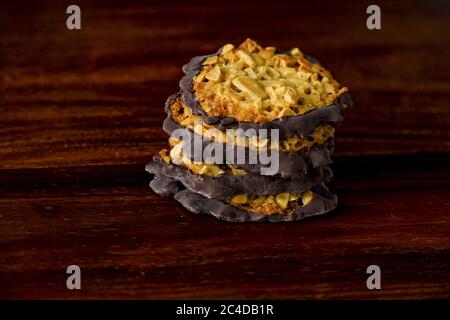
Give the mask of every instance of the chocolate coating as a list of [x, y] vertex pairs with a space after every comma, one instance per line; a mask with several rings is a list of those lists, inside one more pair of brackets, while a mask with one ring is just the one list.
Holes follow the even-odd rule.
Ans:
[[303, 192], [322, 182], [328, 183], [331, 179], [333, 174], [329, 167], [324, 167], [308, 170], [308, 174], [304, 177], [300, 179], [284, 179], [276, 177], [262, 176], [253, 174], [239, 175], [227, 175], [215, 176], [197, 175], [193, 173], [188, 169], [174, 164], [166, 164], [158, 154], [146, 167], [146, 171], [155, 176], [150, 185], [154, 189], [158, 189], [163, 194], [168, 195], [172, 194], [176, 188], [173, 184], [165, 185], [159, 177], [167, 177], [179, 182], [185, 186], [189, 190], [209, 198], [216, 198], [221, 199], [231, 197], [240, 194], [253, 194], [266, 195], [277, 194], [285, 192]]
[[151, 180], [150, 185], [150, 187], [157, 193], [161, 195], [169, 196], [174, 194], [180, 190], [181, 186], [175, 179], [169, 178], [165, 176], [156, 176]]

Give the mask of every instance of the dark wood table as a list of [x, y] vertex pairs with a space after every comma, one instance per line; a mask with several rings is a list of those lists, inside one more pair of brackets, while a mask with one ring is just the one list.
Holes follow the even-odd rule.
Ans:
[[[181, 2], [77, 1], [82, 10], [82, 28], [78, 31], [66, 30], [66, 5], [49, 1], [13, 1], [0, 7], [0, 298], [144, 298], [152, 299], [209, 298], [302, 299], [393, 298], [397, 299], [442, 298], [450, 297], [450, 72], [448, 60], [450, 56], [449, 5], [446, 1], [377, 2], [382, 10], [382, 30], [367, 30], [366, 23], [368, 2], [319, 1], [273, 2]], [[339, 197], [339, 207], [333, 214], [293, 224], [233, 224], [189, 213], [173, 200], [155, 195], [148, 187], [149, 178], [143, 167], [166, 142], [161, 126], [164, 117], [163, 106], [166, 97], [177, 90], [182, 65], [195, 55], [207, 53], [228, 42], [239, 43], [247, 37], [286, 49], [296, 45], [326, 64], [351, 90], [355, 105], [336, 134], [335, 178], [330, 187]], [[82, 271], [82, 290], [66, 289], [66, 266], [79, 265]], [[366, 289], [366, 267], [373, 264], [381, 266], [382, 290]]]

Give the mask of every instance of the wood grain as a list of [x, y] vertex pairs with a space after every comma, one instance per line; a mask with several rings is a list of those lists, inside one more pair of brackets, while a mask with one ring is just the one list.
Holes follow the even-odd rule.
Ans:
[[[412, 2], [378, 2], [382, 9], [382, 31], [369, 31], [365, 26], [367, 3], [354, 1], [274, 2], [204, 2], [77, 1], [82, 10], [82, 31], [68, 31], [65, 27], [65, 7], [62, 3], [14, 1], [0, 6], [0, 298], [155, 298], [264, 298], [317, 299], [382, 298], [409, 299], [450, 298], [450, 71], [448, 64], [450, 33], [447, 28], [450, 7], [446, 1]], [[189, 213], [172, 200], [153, 194], [147, 186], [149, 178], [142, 168], [166, 142], [161, 127], [165, 97], [177, 90], [182, 65], [193, 56], [213, 51], [223, 43], [240, 41], [247, 37], [286, 49], [297, 45], [329, 66], [339, 80], [349, 86], [356, 105], [337, 132], [335, 178], [330, 187], [339, 195], [340, 206], [333, 214], [297, 224], [232, 224]], [[66, 266], [77, 263], [82, 269], [82, 290], [76, 292], [65, 289]], [[372, 263], [382, 268], [382, 290], [367, 291], [365, 268]]]

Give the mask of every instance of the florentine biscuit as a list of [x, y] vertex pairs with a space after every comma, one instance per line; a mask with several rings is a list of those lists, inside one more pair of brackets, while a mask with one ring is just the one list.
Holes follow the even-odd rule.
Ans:
[[[230, 164], [237, 169], [241, 169], [256, 174], [262, 174], [262, 168], [275, 168], [272, 172], [266, 172], [263, 174], [274, 176], [279, 176], [284, 178], [295, 177], [301, 177], [306, 173], [308, 168], [316, 168], [329, 165], [333, 162], [331, 156], [334, 149], [334, 140], [331, 139], [321, 145], [315, 146], [305, 152], [301, 153], [279, 152], [278, 155], [274, 154], [271, 162], [263, 162], [260, 157], [257, 157], [255, 162], [248, 161], [257, 155], [253, 150], [248, 148], [236, 147], [229, 148], [227, 145], [206, 140], [201, 141], [202, 146], [198, 149], [204, 150], [207, 147], [212, 147], [223, 150], [222, 157], [218, 163], [216, 159], [209, 159], [219, 164]], [[206, 162], [209, 160], [205, 159], [203, 153], [194, 151], [197, 149], [183, 148], [183, 142], [174, 138], [168, 139], [173, 148], [178, 144], [177, 148], [183, 152], [183, 156], [192, 161], [199, 162]], [[196, 138], [194, 133], [186, 130], [184, 135], [188, 141], [183, 141], [189, 145], [193, 145]], [[226, 153], [226, 148], [233, 150], [229, 152], [233, 158], [228, 163]], [[269, 150], [268, 156], [272, 156], [271, 150]], [[244, 161], [239, 157], [245, 155]], [[275, 165], [275, 161], [278, 161], [278, 166]]]
[[257, 175], [249, 173], [245, 174], [235, 175], [230, 172], [218, 175], [196, 174], [187, 168], [164, 160], [158, 154], [146, 167], [146, 171], [157, 177], [163, 176], [168, 177], [180, 182], [189, 190], [209, 198], [222, 198], [233, 197], [240, 194], [256, 195], [270, 195], [284, 193], [289, 193], [304, 192], [321, 183], [327, 183], [331, 180], [333, 173], [329, 167], [324, 167], [308, 170], [308, 174], [304, 177], [300, 179], [285, 179], [273, 177]]
[[272, 47], [263, 48], [252, 40], [248, 39], [237, 48], [230, 44], [226, 45], [214, 54], [194, 58], [182, 68], [186, 75], [180, 80], [180, 88], [184, 101], [192, 110], [194, 114], [201, 115], [207, 124], [213, 124], [219, 128], [266, 129], [276, 128], [280, 130], [280, 138], [286, 138], [296, 134], [308, 135], [320, 124], [336, 124], [342, 121], [344, 110], [353, 104], [346, 88], [342, 86], [314, 59], [301, 53], [297, 48], [287, 52], [282, 52]]
[[[310, 217], [324, 214], [334, 209], [337, 205], [337, 197], [333, 194], [323, 185], [318, 185], [303, 193], [294, 201], [293, 206], [282, 211], [270, 212], [265, 211], [261, 212], [257, 212], [246, 210], [246, 208], [229, 200], [210, 199], [202, 195], [188, 190], [182, 184], [171, 178], [164, 176], [154, 178], [150, 185], [154, 192], [165, 195], [171, 195], [187, 209], [193, 213], [204, 214], [209, 214], [219, 219], [235, 222], [284, 222], [301, 220]], [[268, 205], [269, 207], [276, 202], [275, 196], [265, 197], [265, 200], [269, 198]], [[303, 201], [307, 202], [304, 205]]]

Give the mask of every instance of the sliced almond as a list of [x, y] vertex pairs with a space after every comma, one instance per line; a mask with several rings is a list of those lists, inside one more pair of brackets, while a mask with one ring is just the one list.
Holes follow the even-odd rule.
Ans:
[[305, 206], [311, 202], [313, 198], [313, 193], [311, 191], [307, 191], [302, 194], [302, 200], [303, 206]]
[[267, 73], [272, 79], [276, 79], [280, 78], [281, 75], [280, 74], [278, 71], [271, 67], [267, 67]]
[[203, 65], [212, 65], [217, 63], [218, 61], [218, 57], [216, 56], [210, 56], [212, 57], [208, 57], [203, 63]]
[[252, 201], [252, 205], [255, 207], [257, 207], [264, 203], [264, 202], [266, 198], [266, 196], [261, 195], [257, 197]]
[[249, 53], [251, 53], [262, 49], [255, 41], [249, 38], [247, 38], [244, 42], [239, 45], [239, 49], [241, 49], [246, 51]]
[[256, 53], [252, 53], [251, 56], [254, 61], [255, 61], [257, 66], [264, 66], [265, 64], [265, 60], [257, 54]]
[[209, 80], [212, 81], [218, 81], [220, 79], [221, 73], [220, 69], [216, 64], [216, 66], [206, 73], [205, 77]]
[[239, 50], [238, 49], [237, 54], [241, 60], [250, 67], [252, 67], [256, 66], [256, 62], [253, 60], [251, 56], [244, 51], [243, 50]]
[[202, 164], [202, 168], [200, 169], [199, 174], [204, 174], [208, 176], [218, 176], [224, 174], [225, 172], [217, 166], [213, 165]]
[[232, 174], [236, 176], [237, 175], [244, 175], [248, 173], [244, 170], [235, 168], [234, 166], [230, 166], [230, 168], [232, 172]]
[[271, 196], [267, 196], [267, 197], [264, 201], [263, 203], [266, 204], [271, 204], [275, 202], [274, 197], [273, 195], [269, 195]]
[[232, 198], [231, 202], [235, 204], [243, 204], [247, 203], [248, 200], [247, 195], [243, 194], [239, 194], [241, 195], [237, 195]]
[[269, 97], [268, 96], [263, 87], [258, 83], [249, 77], [247, 76], [240, 76], [236, 78], [231, 82], [237, 87], [237, 88], [246, 93], [256, 98], [260, 98], [263, 99], [267, 97]]
[[223, 55], [230, 51], [234, 49], [234, 45], [232, 44], [227, 44], [223, 46], [221, 52], [222, 56]]
[[260, 56], [265, 59], [269, 59], [275, 55], [276, 49], [273, 47], [267, 47], [259, 53]]
[[289, 201], [293, 201], [298, 200], [298, 195], [296, 194], [290, 194], [289, 199]]
[[257, 79], [257, 75], [253, 69], [249, 67], [243, 70], [253, 79]]
[[276, 203], [283, 209], [286, 209], [289, 201], [290, 196], [289, 193], [280, 193], [282, 194], [277, 194], [275, 198]]
[[297, 71], [295, 68], [289, 67], [283, 67], [279, 68], [280, 73], [283, 74], [284, 77], [295, 77], [295, 75]]
[[291, 53], [292, 56], [301, 55], [302, 55], [301, 50], [300, 52], [299, 48], [293, 48], [290, 53]]

